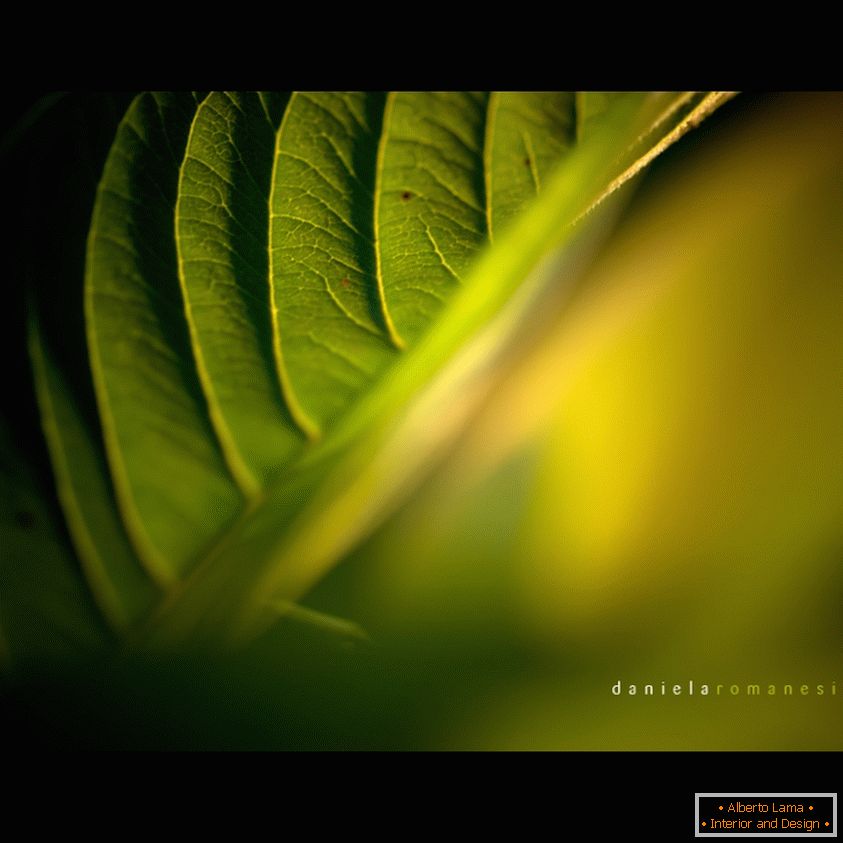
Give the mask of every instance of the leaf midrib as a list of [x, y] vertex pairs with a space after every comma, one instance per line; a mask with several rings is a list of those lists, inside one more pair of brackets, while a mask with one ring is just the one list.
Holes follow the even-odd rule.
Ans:
[[492, 163], [494, 140], [495, 121], [499, 100], [499, 92], [491, 91], [488, 95], [485, 114], [484, 139], [482, 158], [482, 164], [484, 172], [485, 206], [485, 215], [488, 243], [493, 243], [492, 198], [493, 194], [492, 176], [493, 172]]
[[[655, 158], [697, 125], [707, 116], [738, 93], [734, 91], [718, 91], [709, 94], [665, 136], [652, 146], [643, 154], [630, 163], [622, 173], [612, 180], [605, 190], [574, 220], [574, 224], [578, 223], [582, 218], [591, 213], [606, 199], [638, 174]], [[668, 108], [658, 119], [660, 124], [679, 108]], [[652, 126], [639, 137], [645, 139], [651, 134]], [[695, 92], [690, 92], [685, 102], [689, 102]], [[637, 141], [629, 148], [634, 149]]]

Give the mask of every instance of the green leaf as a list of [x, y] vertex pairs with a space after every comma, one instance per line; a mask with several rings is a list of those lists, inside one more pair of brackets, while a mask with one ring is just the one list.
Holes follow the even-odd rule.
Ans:
[[30, 324], [30, 349], [44, 432], [53, 465], [58, 494], [76, 550], [89, 584], [104, 615], [113, 626], [123, 629], [146, 615], [156, 601], [157, 593], [141, 568], [126, 535], [115, 505], [109, 477], [102, 453], [67, 387], [67, 381], [57, 366], [40, 328], [37, 317], [33, 312]]
[[275, 358], [284, 391], [300, 429], [312, 440], [320, 438], [329, 422], [384, 369], [396, 354], [391, 342], [391, 322], [382, 297], [382, 286], [376, 262], [376, 163], [383, 123], [385, 96], [381, 94], [295, 94], [292, 98], [277, 135], [270, 206], [270, 292], [273, 315]]
[[286, 403], [275, 372], [268, 286], [269, 195], [271, 188], [275, 136], [289, 96], [251, 93], [211, 94], [196, 110], [181, 171], [175, 219], [180, 273], [195, 357], [212, 420], [232, 474], [246, 494], [254, 494], [303, 443]]
[[568, 128], [574, 118], [572, 94], [299, 94], [288, 97], [265, 94], [212, 94], [196, 110], [182, 170], [176, 217], [180, 268], [196, 360], [213, 422], [232, 472], [244, 492], [254, 496], [309, 439], [317, 439], [397, 356], [397, 352], [431, 323], [490, 233], [538, 191], [541, 173], [553, 165], [570, 143]]
[[565, 92], [553, 97], [541, 93], [495, 92], [490, 95], [490, 115], [487, 132], [488, 143], [486, 168], [489, 191], [495, 201], [490, 205], [488, 221], [490, 236], [500, 233], [506, 224], [517, 216], [524, 204], [540, 192], [542, 183], [560, 159], [577, 141], [577, 112], [574, 92]]
[[[42, 413], [62, 504], [88, 580], [104, 612], [119, 626], [142, 620], [135, 642], [227, 641], [255, 633], [291, 606], [356, 538], [364, 534], [423, 474], [487, 389], [492, 366], [530, 316], [529, 305], [576, 234], [573, 223], [718, 104], [702, 95], [627, 94], [597, 101], [562, 92], [541, 94], [487, 93], [210, 94], [140, 94], [117, 130], [99, 187], [88, 242], [84, 309], [91, 369], [110, 476], [105, 473], [94, 429], [84, 423], [37, 322], [30, 339]], [[156, 591], [141, 570], [166, 591], [153, 607]]]
[[103, 644], [106, 633], [78, 572], [75, 560], [65, 544], [53, 510], [40, 491], [31, 467], [15, 445], [4, 420], [0, 420], [0, 596], [0, 669], [20, 673], [30, 664], [78, 657]]
[[144, 94], [136, 99], [120, 126], [100, 183], [89, 239], [85, 289], [86, 318], [92, 370], [112, 476], [125, 525], [149, 573], [164, 586], [188, 569], [204, 545], [211, 541], [221, 525], [236, 515], [241, 499], [229, 475], [210, 424], [193, 362], [180, 292], [173, 225], [179, 171], [196, 102], [191, 94]]
[[[153, 635], [165, 638], [196, 634], [210, 638], [248, 632], [264, 613], [260, 607], [273, 598], [298, 599], [347, 545], [362, 534], [424, 467], [435, 451], [437, 437], [427, 432], [447, 412], [460, 413], [452, 404], [471, 383], [465, 372], [445, 373], [446, 385], [431, 383], [469, 337], [494, 321], [511, 297], [566, 235], [565, 225], [601, 198], [613, 174], [626, 172], [635, 162], [632, 141], [664, 111], [665, 100], [627, 100], [615, 120], [593, 145], [584, 145], [579, 156], [570, 156], [532, 208], [510, 231], [506, 243], [482, 254], [469, 277], [433, 329], [359, 401], [321, 445], [291, 467], [284, 482], [268, 490], [265, 497], [240, 520], [179, 590], [174, 591], [153, 626]], [[483, 341], [494, 346], [503, 342], [508, 333], [497, 326]], [[490, 357], [488, 349], [478, 356], [480, 365]]]

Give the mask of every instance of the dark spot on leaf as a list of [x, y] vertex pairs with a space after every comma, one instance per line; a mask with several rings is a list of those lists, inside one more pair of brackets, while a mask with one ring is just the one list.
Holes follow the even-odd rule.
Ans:
[[341, 281], [342, 286], [345, 288], [349, 288], [350, 286], [350, 280], [347, 278], [343, 278]]
[[529, 167], [531, 163], [529, 156], [524, 159], [524, 164]]
[[15, 520], [20, 527], [25, 530], [32, 530], [35, 526], [36, 522], [33, 513], [26, 511], [17, 511], [15, 514]]
[[402, 201], [407, 201], [412, 198], [413, 194], [409, 191], [404, 191], [401, 196]]

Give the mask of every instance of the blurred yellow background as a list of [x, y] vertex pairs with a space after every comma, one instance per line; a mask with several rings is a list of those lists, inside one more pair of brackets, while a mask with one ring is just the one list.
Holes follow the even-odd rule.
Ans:
[[[434, 741], [443, 746], [593, 749], [840, 749], [843, 743], [843, 236], [843, 96], [799, 94], [768, 98], [667, 164], [632, 202], [620, 225], [566, 307], [536, 333], [529, 352], [514, 362], [482, 413], [435, 476], [311, 596], [311, 604], [352, 617], [382, 641], [421, 642], [437, 651], [474, 647], [488, 663], [481, 689], [452, 706]], [[617, 681], [643, 683], [761, 683], [762, 697], [612, 696], [610, 689]], [[831, 686], [836, 680], [839, 694], [766, 697], [770, 682]], [[519, 649], [518, 669], [493, 662], [499, 636]]]

